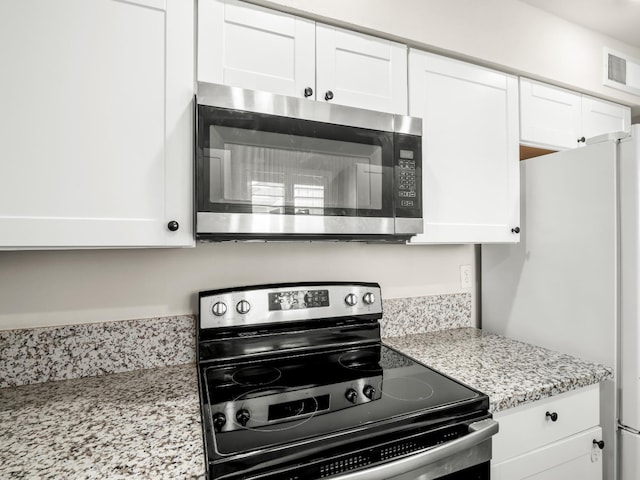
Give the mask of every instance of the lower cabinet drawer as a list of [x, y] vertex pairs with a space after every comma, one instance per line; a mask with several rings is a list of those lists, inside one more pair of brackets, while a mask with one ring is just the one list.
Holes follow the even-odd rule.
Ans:
[[493, 437], [493, 463], [496, 464], [599, 425], [599, 385], [597, 384], [565, 393], [511, 409], [496, 413], [494, 417], [499, 423], [499, 433]]
[[593, 443], [593, 439], [600, 441], [602, 433], [599, 426], [586, 431], [498, 464], [492, 464], [491, 473], [491, 480], [602, 480], [603, 474], [602, 451]]

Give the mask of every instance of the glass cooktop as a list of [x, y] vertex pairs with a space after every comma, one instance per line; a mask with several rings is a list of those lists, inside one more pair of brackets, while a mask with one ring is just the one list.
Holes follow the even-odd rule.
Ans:
[[430, 413], [437, 415], [455, 405], [478, 399], [482, 395], [452, 379], [418, 363], [388, 347], [379, 345], [310, 353], [206, 367], [202, 369], [205, 411], [212, 429], [217, 454], [222, 456], [271, 447], [321, 436], [335, 436], [352, 429], [364, 428], [400, 417], [423, 416]]

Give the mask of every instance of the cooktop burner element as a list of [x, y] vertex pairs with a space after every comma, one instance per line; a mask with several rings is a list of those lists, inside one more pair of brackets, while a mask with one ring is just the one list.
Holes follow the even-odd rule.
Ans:
[[342, 354], [338, 359], [338, 361], [343, 367], [363, 372], [364, 371], [381, 371], [380, 363], [380, 353], [370, 350], [360, 350], [358, 351], [352, 351]]
[[429, 384], [421, 380], [416, 378], [399, 377], [386, 380], [380, 387], [383, 395], [397, 400], [419, 402], [428, 400], [435, 394], [433, 387]]
[[[256, 480], [331, 478], [347, 471], [368, 472], [366, 478], [393, 478], [387, 472], [374, 477], [372, 467], [389, 464], [394, 469], [394, 459], [412, 457], [415, 451], [422, 451], [473, 433], [476, 423], [490, 418], [486, 396], [382, 344], [378, 321], [382, 314], [381, 295], [377, 284], [319, 283], [313, 284], [258, 286], [201, 293], [198, 335], [198, 364], [204, 435], [209, 479]], [[492, 425], [485, 427], [479, 438], [477, 457], [487, 458], [487, 473]], [[467, 451], [458, 464], [471, 461]]]
[[250, 386], [265, 385], [271, 384], [277, 381], [282, 376], [282, 372], [276, 368], [272, 367], [256, 366], [251, 366], [249, 367], [242, 368], [232, 373], [231, 377], [234, 382], [240, 385]]

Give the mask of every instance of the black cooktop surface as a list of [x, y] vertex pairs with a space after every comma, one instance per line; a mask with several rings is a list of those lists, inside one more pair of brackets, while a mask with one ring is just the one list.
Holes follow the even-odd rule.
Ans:
[[429, 413], [446, 412], [453, 405], [479, 399], [480, 394], [450, 378], [423, 365], [390, 348], [378, 344], [373, 346], [335, 349], [327, 351], [246, 361], [202, 367], [205, 410], [211, 425], [215, 425], [214, 446], [217, 455], [223, 456], [310, 440], [316, 437], [338, 436], [401, 417], [422, 416]]

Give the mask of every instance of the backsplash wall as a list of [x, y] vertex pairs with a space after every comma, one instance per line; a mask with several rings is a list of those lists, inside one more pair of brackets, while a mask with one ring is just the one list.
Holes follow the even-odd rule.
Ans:
[[[117, 373], [133, 370], [193, 363], [196, 357], [195, 316], [179, 316], [41, 328], [0, 331], [0, 388], [51, 381]], [[382, 337], [391, 337], [424, 332], [471, 326], [471, 294], [467, 293], [383, 300], [383, 317], [380, 321]]]
[[475, 325], [475, 289], [460, 289], [459, 265], [469, 264], [475, 271], [475, 254], [473, 245], [413, 246], [408, 245], [322, 242], [297, 242], [293, 243], [232, 243], [202, 244], [190, 249], [86, 250], [64, 251], [0, 251], [0, 330], [117, 321], [131, 319], [189, 315], [196, 313], [195, 294], [202, 290], [266, 283], [326, 280], [345, 281], [371, 281], [380, 283], [384, 299], [467, 292], [471, 295], [472, 321]]

